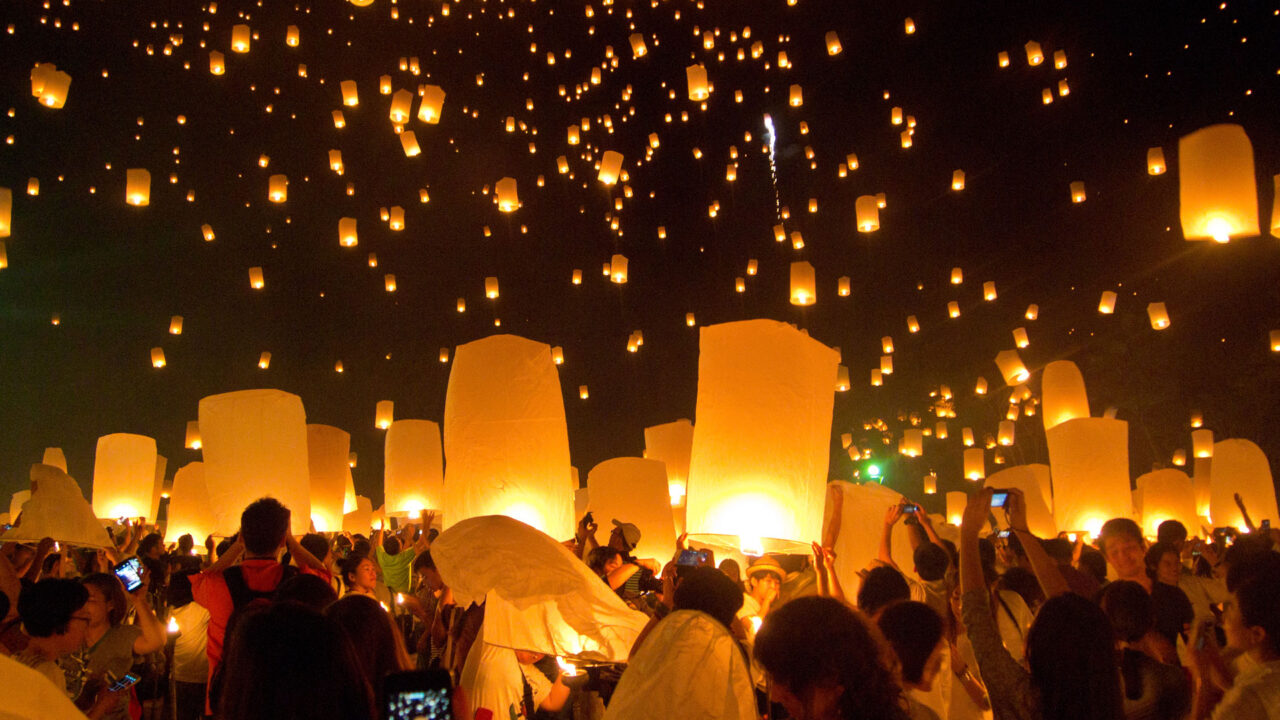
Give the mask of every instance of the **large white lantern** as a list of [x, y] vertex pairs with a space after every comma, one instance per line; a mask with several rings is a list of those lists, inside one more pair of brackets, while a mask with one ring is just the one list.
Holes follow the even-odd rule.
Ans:
[[1128, 437], [1126, 421], [1091, 417], [1068, 420], [1046, 431], [1054, 491], [1054, 516], [1059, 530], [1067, 532], [1086, 531], [1096, 536], [1105, 521], [1118, 517], [1132, 517], [1132, 500], [1129, 483]]
[[1041, 384], [1043, 407], [1042, 413], [1045, 430], [1072, 419], [1091, 416], [1084, 381], [1078, 366], [1070, 361], [1061, 360], [1048, 363], [1043, 370]]
[[[1046, 539], [1057, 537], [1058, 530], [1052, 514], [1051, 496], [1046, 496], [1050, 483], [1050, 467], [1042, 464], [1032, 464], [1010, 467], [996, 472], [985, 479], [984, 486], [999, 489], [1013, 488], [1022, 491], [1026, 504], [1028, 529], [1038, 537]], [[1002, 511], [998, 511], [994, 514], [1001, 525], [1005, 525]]]
[[97, 443], [92, 494], [94, 514], [104, 519], [149, 517], [151, 507], [157, 458], [156, 444], [154, 438], [126, 433], [117, 433], [100, 437]]
[[607, 460], [597, 465], [588, 473], [587, 484], [589, 506], [602, 530], [602, 534], [612, 530], [612, 520], [635, 524], [641, 531], [640, 541], [632, 553], [635, 557], [656, 559], [663, 563], [670, 558], [675, 549], [676, 536], [666, 470], [661, 461], [630, 457], [621, 457]]
[[184, 534], [191, 534], [197, 548], [203, 547], [203, 542], [206, 537], [213, 533], [214, 525], [203, 463], [198, 461], [183, 466], [175, 473], [169, 502], [165, 532], [167, 541], [174, 542]]
[[1277, 509], [1277, 497], [1268, 459], [1257, 445], [1247, 439], [1229, 439], [1214, 443], [1210, 474], [1210, 515], [1214, 527], [1234, 527], [1245, 530], [1244, 518], [1234, 500], [1234, 495], [1239, 494], [1255, 525], [1265, 518], [1275, 523], [1280, 516]]
[[387, 430], [384, 448], [384, 495], [387, 514], [392, 515], [416, 517], [424, 510], [440, 511], [444, 505], [444, 486], [443, 463], [440, 428], [437, 423], [427, 420], [407, 419], [393, 422]]
[[1212, 239], [1218, 242], [1227, 242], [1233, 237], [1251, 237], [1259, 234], [1257, 193], [1252, 146], [1242, 126], [1233, 124], [1218, 124], [1203, 128], [1180, 138], [1178, 148], [1178, 164], [1181, 223], [1184, 237], [1187, 241]]
[[350, 434], [338, 428], [320, 424], [307, 424], [307, 436], [308, 462], [310, 481], [311, 519], [317, 532], [336, 532], [342, 528], [345, 484], [349, 476], [348, 460], [350, 441]]
[[1144, 536], [1156, 538], [1158, 525], [1167, 520], [1178, 520], [1189, 530], [1194, 531], [1199, 524], [1192, 481], [1184, 472], [1174, 469], [1160, 469], [1138, 477], [1135, 483], [1134, 500], [1136, 514], [1140, 517]]

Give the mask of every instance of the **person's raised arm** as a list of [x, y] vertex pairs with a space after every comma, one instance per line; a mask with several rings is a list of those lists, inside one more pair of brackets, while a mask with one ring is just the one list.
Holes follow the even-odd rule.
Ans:
[[45, 558], [51, 553], [55, 543], [53, 539], [49, 537], [45, 537], [39, 541], [33, 557], [33, 561], [24, 574], [25, 579], [33, 583], [39, 580], [42, 572]]
[[422, 518], [422, 532], [413, 547], [415, 556], [429, 550], [431, 545], [429, 534], [435, 517], [435, 513], [431, 511], [424, 511]]
[[986, 594], [988, 590], [982, 567], [978, 545], [980, 529], [986, 525], [990, 499], [994, 491], [990, 488], [982, 488], [970, 497], [962, 517], [960, 537], [960, 565], [959, 570], [962, 595], [979, 589]]
[[[916, 518], [931, 543], [940, 547], [946, 550], [946, 546], [941, 540], [932, 524], [932, 520], [926, 512], [917, 504]], [[948, 550], [948, 558], [951, 554]]]
[[318, 559], [299, 543], [299, 541], [289, 532], [285, 532], [285, 541], [287, 550], [300, 567], [310, 568], [314, 570], [328, 572], [324, 564], [322, 559]]
[[892, 558], [892, 537], [893, 527], [903, 515], [903, 505], [895, 504], [888, 509], [885, 515], [879, 554], [877, 559], [884, 564], [901, 571]]
[[557, 674], [549, 694], [538, 706], [540, 710], [550, 713], [558, 713], [565, 705], [570, 695], [570, 688], [563, 683], [562, 676], [557, 668]]
[[813, 556], [813, 565], [817, 580], [817, 596], [830, 596], [829, 580], [825, 563], [823, 549], [817, 541], [811, 543]]
[[145, 655], [163, 649], [166, 639], [166, 629], [164, 625], [158, 618], [150, 604], [149, 592], [150, 586], [150, 574], [144, 570], [141, 574], [142, 584], [130, 595], [135, 611], [137, 625], [141, 631], [141, 635], [136, 639], [133, 645], [133, 652], [137, 655]]
[[1070, 589], [1056, 562], [1047, 555], [1040, 540], [1030, 532], [1027, 522], [1026, 511], [1026, 500], [1021, 490], [1014, 488], [1008, 490], [1009, 495], [1005, 509], [1010, 529], [1015, 532], [1034, 573], [1040, 584], [1046, 600], [1069, 591]]
[[595, 536], [597, 525], [589, 512], [579, 521], [575, 535], [576, 542], [580, 559], [586, 560], [591, 551], [599, 546]]
[[234, 565], [244, 552], [243, 536], [237, 532], [237, 536], [233, 543], [227, 548], [207, 570], [207, 572], [222, 572]]
[[1256, 528], [1249, 515], [1242, 497], [1239, 493], [1234, 493], [1233, 498], [1241, 513], [1243, 521], [1250, 532], [1254, 532]]
[[[0, 591], [10, 598], [9, 611], [10, 615], [16, 615], [18, 604], [18, 597], [21, 591], [21, 582], [7, 553], [8, 547], [0, 549]], [[0, 618], [1, 622], [7, 618]]]

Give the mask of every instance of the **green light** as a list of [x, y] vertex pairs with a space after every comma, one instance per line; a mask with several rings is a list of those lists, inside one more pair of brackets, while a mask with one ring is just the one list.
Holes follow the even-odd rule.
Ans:
[[867, 472], [870, 478], [879, 478], [881, 475], [881, 470], [879, 466], [875, 464], [870, 464], [867, 468]]

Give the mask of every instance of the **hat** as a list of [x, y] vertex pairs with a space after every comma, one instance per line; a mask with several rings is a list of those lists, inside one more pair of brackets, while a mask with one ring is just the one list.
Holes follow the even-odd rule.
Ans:
[[630, 548], [634, 548], [638, 544], [641, 537], [641, 531], [635, 524], [622, 522], [615, 518], [612, 521], [618, 533], [620, 531], [625, 541]]
[[771, 572], [776, 574], [780, 581], [786, 580], [788, 574], [782, 567], [774, 556], [765, 554], [753, 562], [746, 568], [745, 572], [746, 578], [753, 578], [765, 572]]

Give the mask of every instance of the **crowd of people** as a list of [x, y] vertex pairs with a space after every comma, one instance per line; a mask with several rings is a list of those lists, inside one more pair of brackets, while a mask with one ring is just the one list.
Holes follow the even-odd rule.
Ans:
[[[158, 529], [137, 523], [115, 526], [115, 547], [99, 549], [5, 543], [0, 554], [0, 718], [182, 718], [360, 720], [382, 717], [523, 718], [794, 718], [798, 720], [1171, 718], [1280, 719], [1280, 540], [1265, 522], [1245, 534], [1214, 530], [1197, 539], [1177, 520], [1162, 523], [1152, 544], [1129, 518], [1112, 518], [1089, 544], [1082, 535], [1040, 539], [1029, 531], [1022, 493], [1010, 489], [1004, 507], [991, 508], [991, 488], [973, 492], [954, 542], [940, 536], [926, 512], [906, 500], [887, 509], [878, 558], [854, 578], [839, 578], [832, 549], [813, 542], [812, 554], [716, 560], [711, 548], [692, 549], [683, 535], [672, 559], [635, 558], [640, 528], [615, 518], [607, 542], [598, 543], [595, 519], [588, 513], [565, 547], [629, 607], [650, 617], [625, 658], [578, 667], [530, 648], [510, 648], [484, 642], [484, 602], [460, 605], [432, 558], [432, 515], [369, 533], [290, 534], [290, 510], [266, 497], [244, 509], [239, 532], [199, 553], [190, 535], [167, 547]], [[442, 677], [449, 705], [445, 714], [388, 714], [388, 699], [406, 678]], [[895, 564], [892, 541], [898, 523], [909, 526], [912, 568]], [[143, 571], [130, 591], [114, 569], [133, 556]]]

